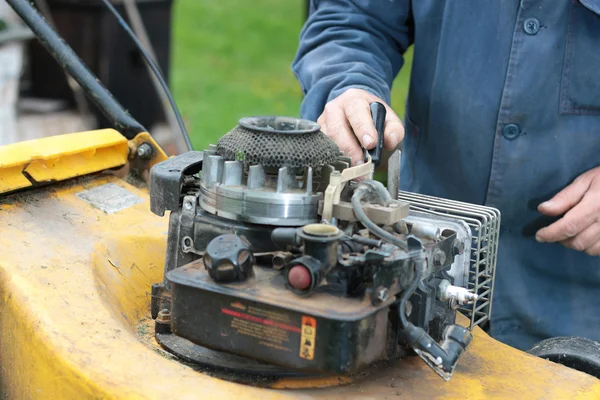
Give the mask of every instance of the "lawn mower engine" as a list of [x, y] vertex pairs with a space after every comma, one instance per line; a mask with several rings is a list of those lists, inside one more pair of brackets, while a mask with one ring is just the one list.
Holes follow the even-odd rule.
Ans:
[[248, 117], [205, 152], [188, 152], [153, 166], [150, 177], [151, 210], [158, 215], [171, 211], [164, 281], [153, 286], [152, 308], [157, 340], [166, 349], [201, 366], [260, 375], [291, 376], [355, 373], [378, 361], [391, 360], [416, 353], [442, 378], [449, 380], [462, 353], [469, 347], [472, 337], [469, 329], [455, 323], [457, 310], [462, 308], [471, 320], [471, 327], [487, 321], [490, 312], [499, 216], [493, 209], [392, 190], [371, 179], [374, 157], [381, 149], [365, 153], [365, 163], [354, 167], [314, 122], [284, 117]]

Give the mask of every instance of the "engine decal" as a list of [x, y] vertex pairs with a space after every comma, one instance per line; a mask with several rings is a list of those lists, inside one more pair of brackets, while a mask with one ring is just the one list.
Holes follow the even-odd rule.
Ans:
[[[253, 337], [259, 340], [258, 344], [280, 350], [287, 351], [293, 351], [289, 347], [290, 340], [289, 333], [297, 334], [301, 332], [300, 328], [273, 319], [261, 317], [267, 315], [279, 319], [287, 319], [285, 314], [271, 312], [250, 306], [247, 313], [242, 312], [222, 307], [221, 312], [226, 315], [233, 317], [229, 326], [233, 329], [240, 335]], [[248, 314], [251, 313], [256, 315]]]

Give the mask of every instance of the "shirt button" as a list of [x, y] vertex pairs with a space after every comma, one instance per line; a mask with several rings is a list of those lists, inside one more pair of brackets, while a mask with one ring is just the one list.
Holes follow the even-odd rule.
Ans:
[[534, 18], [529, 18], [524, 21], [524, 29], [527, 34], [531, 35], [535, 35], [539, 32], [540, 28], [540, 23], [538, 19]]
[[521, 133], [520, 128], [518, 125], [514, 124], [508, 124], [504, 126], [503, 131], [503, 135], [505, 139], [509, 140], [513, 140], [517, 138], [520, 134]]

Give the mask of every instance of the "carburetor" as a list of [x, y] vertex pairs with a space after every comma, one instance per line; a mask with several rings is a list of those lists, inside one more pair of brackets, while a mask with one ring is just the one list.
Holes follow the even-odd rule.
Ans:
[[[400, 191], [390, 190], [372, 178], [373, 160], [379, 158], [382, 143], [371, 153], [365, 151], [365, 164], [353, 166], [315, 122], [287, 117], [248, 117], [204, 152], [188, 152], [155, 165], [150, 174], [151, 210], [159, 216], [170, 210], [170, 219], [164, 280], [152, 286], [152, 313], [158, 342], [167, 350], [205, 367], [263, 375], [311, 375], [355, 373], [376, 362], [417, 354], [442, 378], [449, 380], [459, 359], [472, 340], [471, 327], [485, 323], [490, 315], [500, 216], [496, 209]], [[468, 328], [455, 323], [458, 310], [471, 319]], [[382, 129], [382, 107], [373, 115], [376, 128]]]

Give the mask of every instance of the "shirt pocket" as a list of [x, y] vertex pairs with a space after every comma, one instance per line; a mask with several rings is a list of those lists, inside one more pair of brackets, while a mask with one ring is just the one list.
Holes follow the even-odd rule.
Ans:
[[571, 0], [570, 11], [565, 50], [565, 58], [561, 82], [560, 105], [560, 114], [567, 115], [600, 115], [600, 0]]

